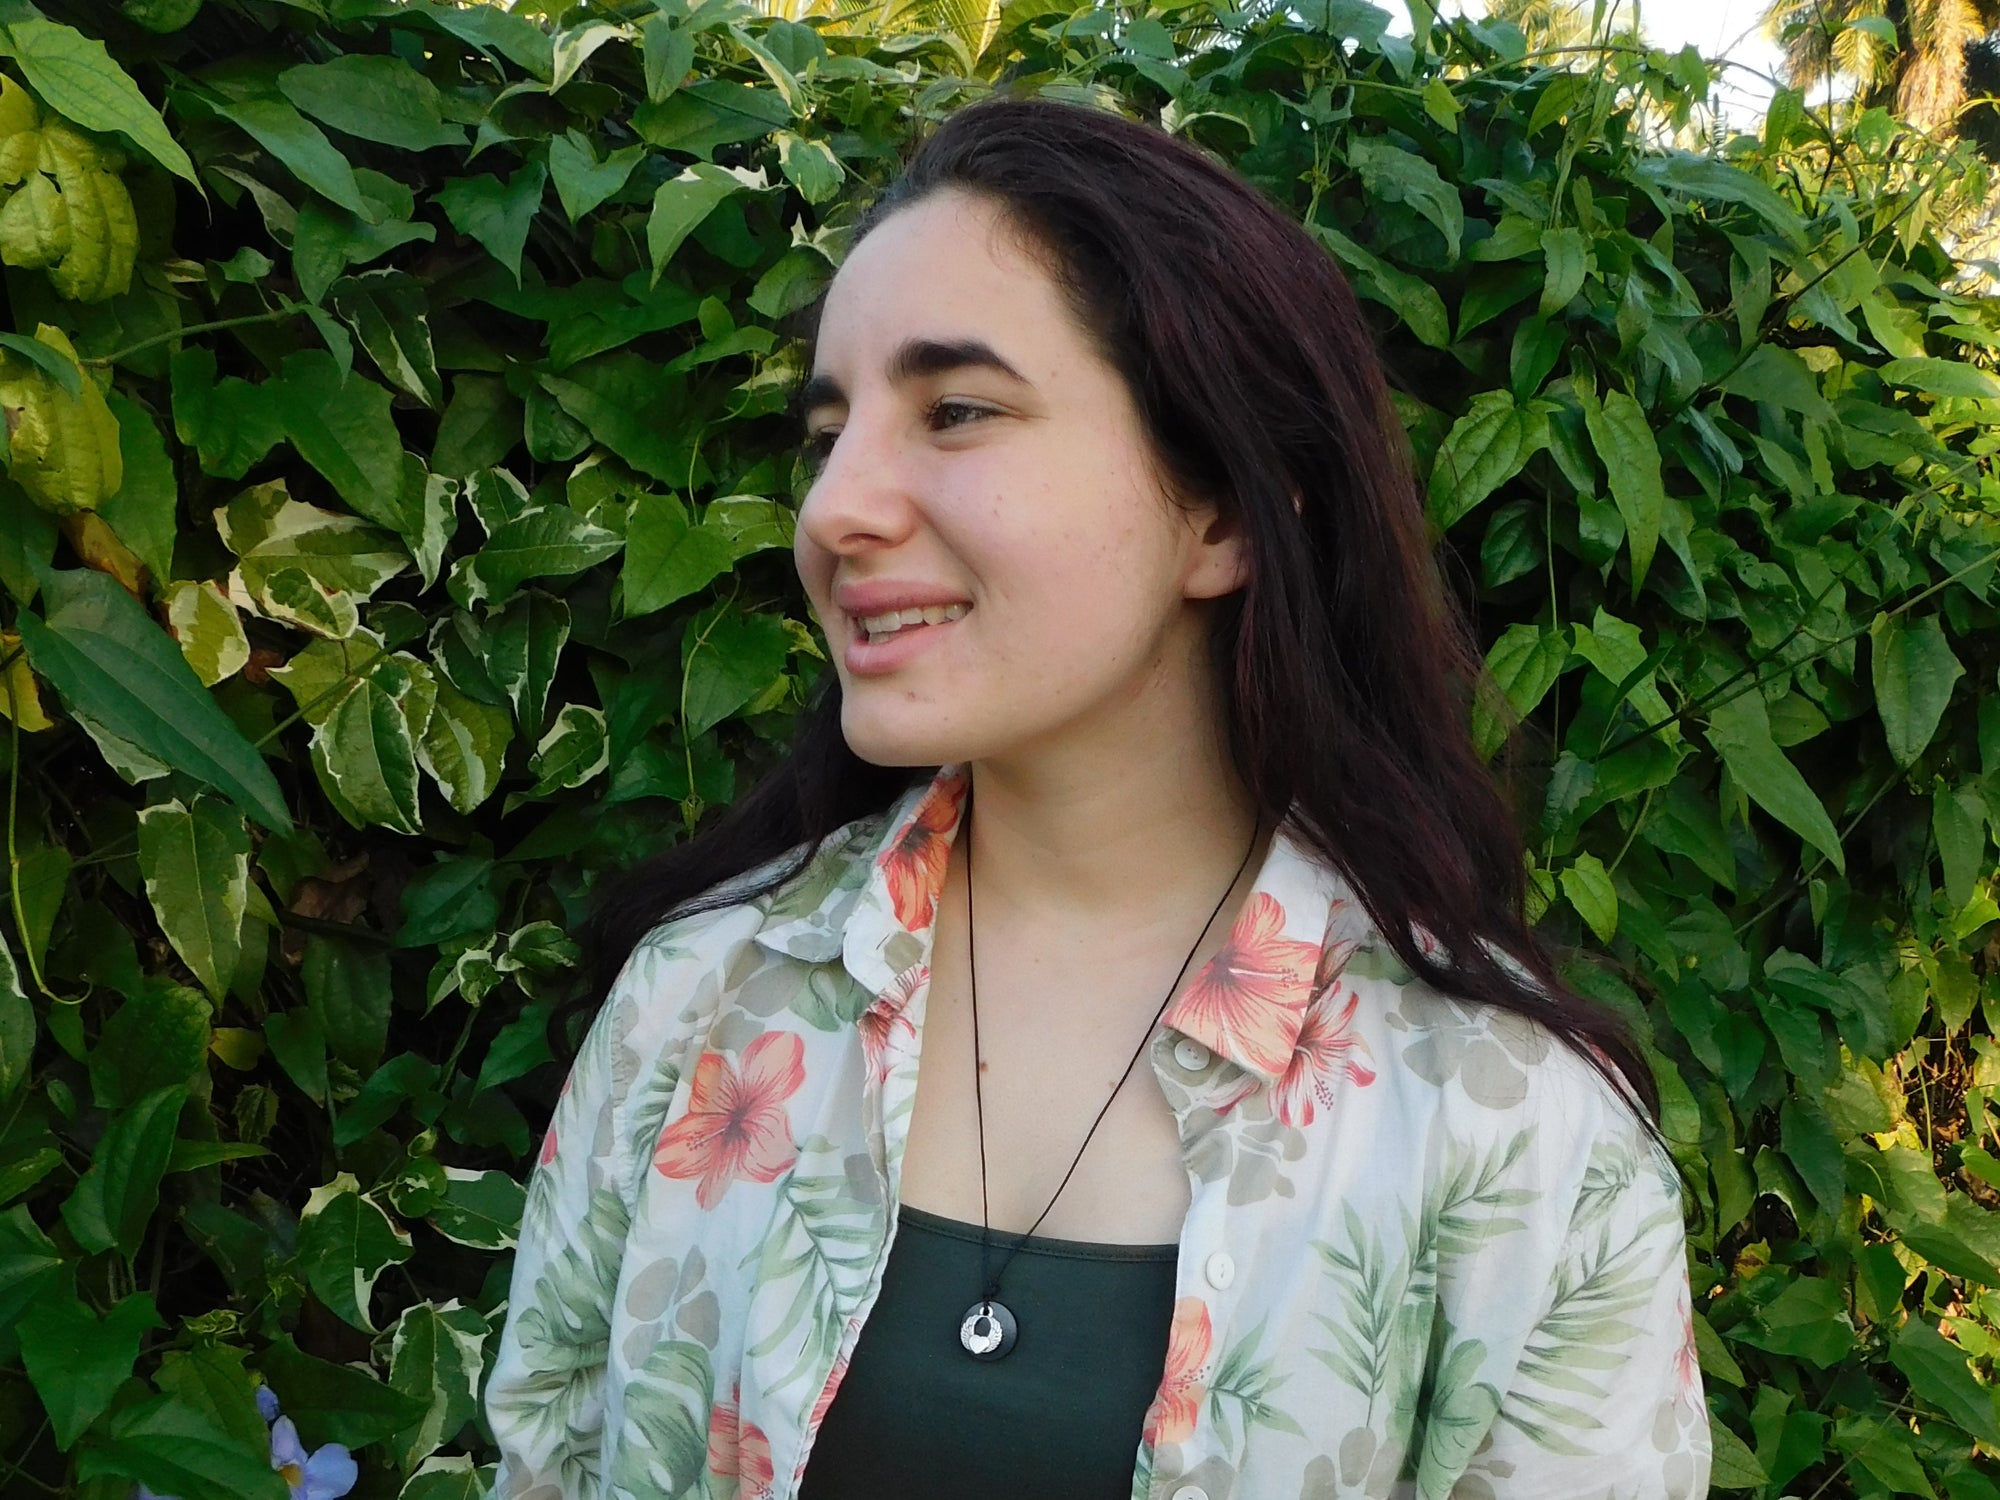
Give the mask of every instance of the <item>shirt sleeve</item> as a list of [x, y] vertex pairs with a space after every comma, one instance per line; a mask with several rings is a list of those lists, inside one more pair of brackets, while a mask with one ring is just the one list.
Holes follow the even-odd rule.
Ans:
[[501, 1456], [491, 1492], [496, 1500], [589, 1500], [598, 1495], [611, 1318], [635, 1196], [636, 1124], [656, 1115], [677, 1088], [687, 1053], [719, 995], [711, 938], [728, 913], [663, 926], [636, 947], [585, 1036], [563, 1087], [530, 1176], [506, 1312], [483, 1402]]
[[596, 1494], [610, 1310], [628, 1221], [617, 1142], [612, 1061], [625, 997], [623, 976], [588, 1030], [561, 1092], [531, 1174], [496, 1360], [483, 1397], [488, 1421], [501, 1455], [491, 1494], [498, 1500], [563, 1500]]
[[1506, 1168], [1487, 1184], [1491, 1210], [1456, 1268], [1439, 1267], [1441, 1328], [1418, 1484], [1419, 1492], [1470, 1500], [1697, 1500], [1707, 1492], [1710, 1462], [1708, 1417], [1693, 1343], [1681, 1192], [1672, 1165], [1635, 1114], [1580, 1063], [1565, 1058], [1555, 1071], [1568, 1077], [1496, 1157]]

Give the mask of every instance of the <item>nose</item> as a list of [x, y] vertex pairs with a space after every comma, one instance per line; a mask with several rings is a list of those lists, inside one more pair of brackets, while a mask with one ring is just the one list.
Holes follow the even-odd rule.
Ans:
[[843, 557], [900, 544], [918, 525], [918, 512], [907, 479], [907, 470], [894, 435], [874, 434], [850, 416], [838, 435], [831, 452], [800, 504], [797, 526], [800, 542], [830, 556]]

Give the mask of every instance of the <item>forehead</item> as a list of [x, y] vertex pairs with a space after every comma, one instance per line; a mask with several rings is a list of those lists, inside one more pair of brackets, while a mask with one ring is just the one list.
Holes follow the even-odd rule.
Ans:
[[1037, 380], [1079, 343], [1069, 315], [1044, 267], [1019, 242], [1001, 208], [985, 197], [946, 189], [887, 217], [851, 250], [825, 296], [815, 342], [815, 386], [851, 392], [861, 382], [894, 378], [893, 354], [912, 340], [986, 344], [1026, 379]]

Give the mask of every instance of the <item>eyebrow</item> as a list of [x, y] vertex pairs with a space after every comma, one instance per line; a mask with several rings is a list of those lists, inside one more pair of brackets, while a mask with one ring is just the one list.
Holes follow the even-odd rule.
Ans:
[[[951, 340], [912, 338], [897, 346], [887, 365], [890, 382], [897, 384], [973, 368], [990, 369], [1026, 386], [1033, 384], [986, 342], [975, 338]], [[822, 373], [806, 380], [793, 404], [795, 418], [801, 421], [819, 406], [844, 402], [846, 396], [836, 379]]]

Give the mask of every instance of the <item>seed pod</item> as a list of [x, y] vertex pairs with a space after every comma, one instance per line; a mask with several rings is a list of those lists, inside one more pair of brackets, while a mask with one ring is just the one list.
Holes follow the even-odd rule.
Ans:
[[[96, 384], [86, 376], [77, 397], [71, 397], [43, 370], [11, 352], [0, 356], [0, 414], [4, 414], [10, 449], [8, 463], [13, 479], [45, 510], [64, 515], [92, 509], [121, 487], [123, 475], [117, 424]], [[74, 358], [75, 351], [63, 331], [44, 323], [36, 331], [35, 339]]]

